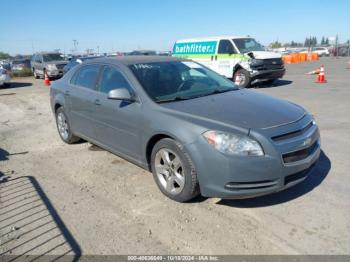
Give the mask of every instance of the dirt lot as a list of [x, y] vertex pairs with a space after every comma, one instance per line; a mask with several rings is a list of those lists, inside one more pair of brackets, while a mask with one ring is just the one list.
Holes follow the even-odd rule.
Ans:
[[[297, 186], [273, 195], [247, 200], [198, 199], [192, 203], [182, 204], [171, 201], [161, 194], [149, 173], [112, 154], [85, 143], [66, 145], [59, 138], [49, 104], [49, 89], [41, 81], [30, 78], [14, 79], [13, 88], [0, 89], [0, 169], [3, 181], [0, 185], [0, 253], [23, 255], [28, 254], [177, 254], [350, 254], [350, 182], [349, 178], [350, 134], [350, 70], [345, 69], [347, 60], [327, 58], [317, 62], [287, 66], [287, 75], [274, 86], [255, 90], [300, 104], [315, 115], [321, 131], [323, 152], [318, 166], [307, 180]], [[315, 76], [308, 76], [304, 74], [314, 69], [321, 64], [325, 64], [327, 84], [314, 84]], [[11, 176], [6, 183], [3, 176]]]

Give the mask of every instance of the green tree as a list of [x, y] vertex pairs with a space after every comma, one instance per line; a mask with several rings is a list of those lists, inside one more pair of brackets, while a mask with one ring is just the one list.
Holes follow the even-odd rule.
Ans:
[[5, 59], [9, 59], [12, 57], [8, 54], [3, 52], [0, 52], [0, 58], [1, 60]]
[[281, 48], [282, 46], [282, 44], [280, 42], [276, 41], [270, 44], [271, 49], [272, 48]]

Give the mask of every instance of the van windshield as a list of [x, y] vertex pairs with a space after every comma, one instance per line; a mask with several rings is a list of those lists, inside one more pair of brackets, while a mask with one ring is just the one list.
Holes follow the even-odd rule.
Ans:
[[166, 62], [157, 62], [134, 64], [130, 66], [130, 68], [150, 98], [159, 103], [171, 102], [175, 101], [192, 99], [204, 96], [207, 96], [230, 91], [237, 90], [239, 89], [230, 81], [216, 73], [192, 61], [170, 61]]
[[64, 59], [60, 54], [56, 54], [52, 53], [54, 54], [47, 54], [43, 55], [43, 59], [45, 62], [56, 61], [64, 61]]
[[265, 51], [262, 45], [255, 41], [255, 39], [251, 38], [241, 38], [239, 39], [233, 39], [233, 41], [241, 53], [247, 53], [253, 51]]

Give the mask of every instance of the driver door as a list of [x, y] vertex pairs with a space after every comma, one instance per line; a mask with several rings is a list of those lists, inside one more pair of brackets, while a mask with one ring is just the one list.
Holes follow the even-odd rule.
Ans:
[[97, 136], [98, 141], [112, 150], [136, 159], [140, 159], [141, 153], [141, 146], [142, 124], [142, 115], [141, 104], [137, 102], [128, 102], [120, 100], [116, 100], [108, 99], [108, 91], [120, 88], [124, 88], [128, 89], [130, 93], [135, 93], [130, 84], [119, 70], [117, 67], [105, 65], [102, 71], [100, 79], [98, 83], [98, 94], [96, 97], [94, 114], [93, 118], [95, 119]]

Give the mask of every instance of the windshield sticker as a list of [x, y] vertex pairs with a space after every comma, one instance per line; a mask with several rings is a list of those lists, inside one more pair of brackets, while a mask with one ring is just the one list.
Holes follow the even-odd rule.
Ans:
[[194, 69], [198, 68], [202, 68], [203, 67], [198, 64], [193, 62], [187, 61], [183, 61], [182, 63], [190, 68]]
[[132, 66], [136, 67], [134, 68], [137, 69], [151, 69], [156, 67], [158, 67], [150, 64], [136, 64]]

